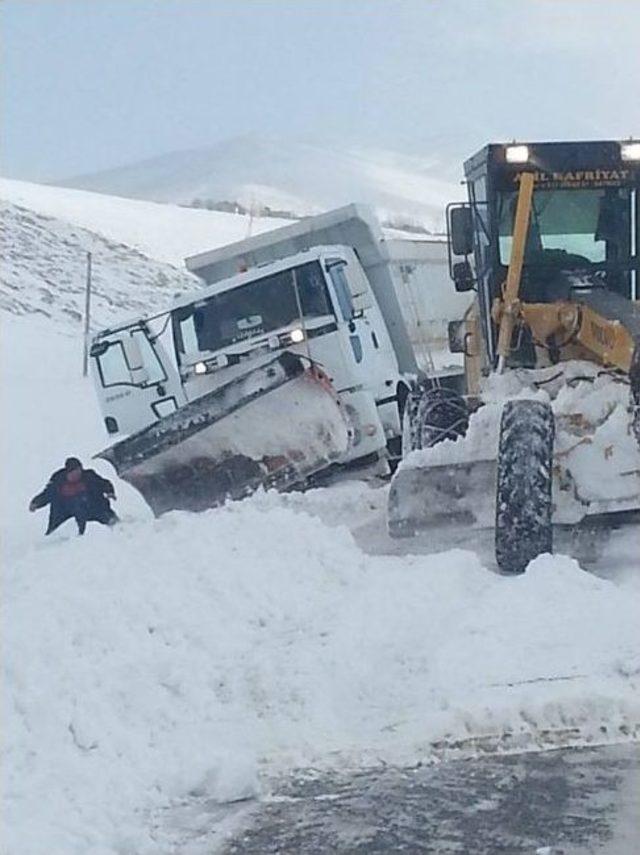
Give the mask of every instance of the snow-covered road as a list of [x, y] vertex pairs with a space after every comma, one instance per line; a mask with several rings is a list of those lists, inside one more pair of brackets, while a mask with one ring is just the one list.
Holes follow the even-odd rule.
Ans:
[[483, 757], [409, 769], [385, 768], [349, 776], [331, 775], [295, 776], [281, 783], [252, 813], [246, 812], [242, 828], [228, 835], [212, 820], [208, 825], [206, 803], [200, 803], [199, 817], [181, 836], [181, 855], [209, 852], [207, 841], [218, 844], [225, 855], [302, 855], [321, 852], [347, 852], [356, 855], [384, 855], [389, 852], [430, 853], [468, 853], [490, 855], [500, 852], [516, 855], [633, 855], [637, 850], [638, 832], [637, 797], [640, 786], [640, 750], [637, 745], [565, 750], [498, 757]]

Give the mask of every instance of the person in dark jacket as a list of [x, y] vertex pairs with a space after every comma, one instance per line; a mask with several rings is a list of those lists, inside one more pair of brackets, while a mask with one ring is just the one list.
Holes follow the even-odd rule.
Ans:
[[71, 457], [66, 460], [64, 468], [54, 472], [43, 491], [34, 497], [30, 503], [29, 510], [33, 512], [48, 505], [50, 506], [49, 519], [46, 535], [50, 534], [69, 518], [75, 518], [79, 534], [83, 535], [88, 521], [96, 521], [106, 525], [114, 525], [119, 519], [110, 506], [110, 501], [116, 498], [114, 488], [110, 481], [101, 477], [93, 470], [83, 468], [81, 463], [77, 458]]

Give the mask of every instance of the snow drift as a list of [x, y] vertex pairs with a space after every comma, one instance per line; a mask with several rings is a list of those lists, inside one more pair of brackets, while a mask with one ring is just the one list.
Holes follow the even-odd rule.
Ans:
[[[625, 738], [639, 720], [638, 600], [628, 586], [592, 577], [567, 558], [542, 556], [523, 578], [507, 579], [489, 573], [472, 552], [454, 551], [429, 556], [366, 556], [346, 528], [382, 512], [386, 490], [354, 484], [287, 496], [269, 494], [200, 515], [173, 513], [155, 522], [134, 491], [119, 482], [117, 509], [126, 522], [113, 532], [92, 525], [84, 539], [75, 538], [71, 524], [47, 541], [40, 539], [44, 519], [26, 513], [26, 503], [46, 474], [70, 452], [86, 457], [103, 441], [89, 383], [80, 376], [76, 343], [45, 323], [22, 318], [6, 323], [3, 404], [10, 417], [2, 438], [4, 515], [5, 813], [10, 855], [165, 852], [149, 816], [173, 799], [203, 791], [222, 802], [256, 794], [256, 777], [300, 766], [415, 761], [439, 755], [445, 745], [492, 743], [514, 748], [553, 744], [554, 732], [562, 742]], [[31, 360], [35, 347], [48, 359]]]
[[4, 608], [7, 710], [6, 817], [12, 833], [10, 851], [24, 855], [49, 851], [70, 853], [156, 851], [141, 813], [198, 788], [203, 780], [228, 780], [239, 762], [248, 777], [236, 778], [235, 791], [213, 790], [210, 795], [223, 801], [256, 793], [249, 757], [264, 771], [319, 764], [414, 761], [431, 756], [434, 744], [509, 732], [524, 746], [536, 742], [543, 730], [573, 728], [584, 737], [598, 738], [638, 719], [637, 604], [612, 583], [590, 576], [569, 559], [541, 557], [523, 578], [505, 579], [486, 572], [473, 554], [455, 551], [436, 556], [370, 558], [359, 550], [346, 528], [329, 528], [313, 516], [283, 508], [276, 497], [269, 502], [236, 504], [201, 515], [175, 513], [155, 522], [130, 523], [115, 531], [93, 529], [88, 537], [32, 547], [7, 573]]

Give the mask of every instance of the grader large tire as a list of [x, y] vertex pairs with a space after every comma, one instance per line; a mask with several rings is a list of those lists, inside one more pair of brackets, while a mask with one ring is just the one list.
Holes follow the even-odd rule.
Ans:
[[504, 408], [501, 421], [497, 473], [495, 548], [497, 564], [502, 572], [513, 574], [524, 572], [529, 562], [539, 554], [552, 551], [552, 464], [555, 427], [553, 413], [549, 404], [528, 400], [509, 401]]

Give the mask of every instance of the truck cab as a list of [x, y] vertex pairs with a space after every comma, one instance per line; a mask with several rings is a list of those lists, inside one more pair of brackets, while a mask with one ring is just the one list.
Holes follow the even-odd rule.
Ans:
[[165, 314], [104, 331], [95, 338], [91, 351], [93, 374], [108, 432], [126, 434], [141, 430], [166, 415], [245, 374], [247, 370], [268, 362], [280, 351], [288, 350], [319, 366], [330, 379], [350, 423], [351, 441], [342, 463], [385, 454], [401, 434], [397, 389], [402, 380], [388, 330], [367, 278], [351, 246], [321, 246], [239, 273], [176, 300]]

